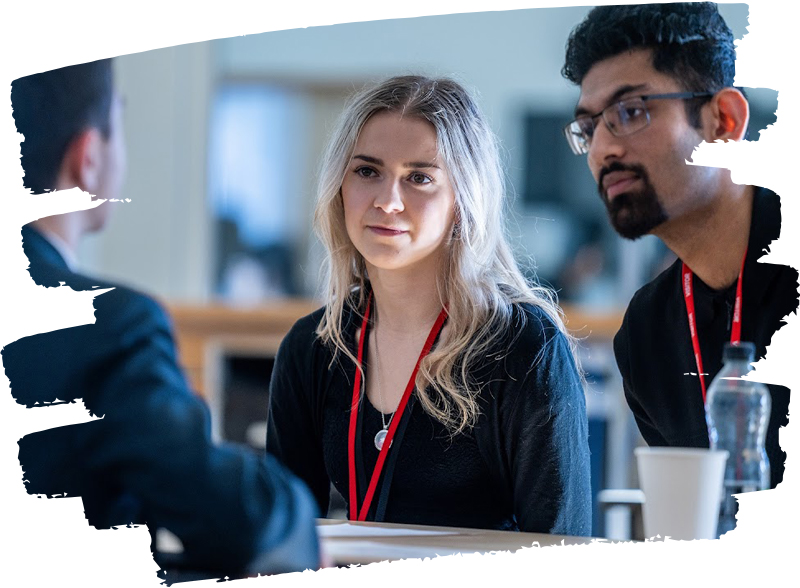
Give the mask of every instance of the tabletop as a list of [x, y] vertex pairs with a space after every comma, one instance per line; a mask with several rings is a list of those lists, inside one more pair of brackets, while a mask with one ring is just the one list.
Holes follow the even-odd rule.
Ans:
[[586, 544], [592, 542], [592, 538], [508, 531], [388, 523], [358, 522], [330, 519], [317, 519], [317, 527], [323, 549], [336, 565], [362, 564], [411, 558], [424, 558], [462, 553], [487, 553], [499, 551], [514, 551], [537, 544], [541, 546]]

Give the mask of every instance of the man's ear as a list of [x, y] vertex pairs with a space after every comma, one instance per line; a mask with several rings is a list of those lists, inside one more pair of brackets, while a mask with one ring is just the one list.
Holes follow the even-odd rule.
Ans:
[[105, 142], [99, 130], [95, 128], [87, 128], [74, 137], [67, 146], [59, 176], [61, 188], [76, 187], [95, 196], [100, 185], [104, 155], [104, 148]]
[[749, 105], [743, 94], [735, 88], [727, 87], [716, 93], [709, 104], [710, 115], [706, 125], [707, 137], [710, 141], [726, 141], [731, 140], [738, 141], [744, 138], [747, 130], [749, 119]]

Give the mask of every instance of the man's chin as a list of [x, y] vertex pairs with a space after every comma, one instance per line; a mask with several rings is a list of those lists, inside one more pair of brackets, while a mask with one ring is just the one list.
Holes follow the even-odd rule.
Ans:
[[655, 228], [663, 222], [663, 219], [649, 219], [633, 218], [628, 214], [623, 211], [622, 214], [610, 215], [610, 221], [613, 228], [619, 235], [625, 239], [633, 241], [652, 233]]

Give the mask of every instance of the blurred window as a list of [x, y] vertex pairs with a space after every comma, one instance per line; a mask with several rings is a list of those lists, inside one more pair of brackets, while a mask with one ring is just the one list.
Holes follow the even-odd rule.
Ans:
[[215, 293], [230, 302], [257, 303], [266, 298], [296, 294], [294, 262], [304, 210], [302, 204], [300, 175], [309, 172], [304, 165], [304, 116], [301, 97], [286, 88], [264, 84], [232, 82], [220, 85], [213, 100], [210, 125], [208, 178], [211, 207], [215, 219], [216, 241]]

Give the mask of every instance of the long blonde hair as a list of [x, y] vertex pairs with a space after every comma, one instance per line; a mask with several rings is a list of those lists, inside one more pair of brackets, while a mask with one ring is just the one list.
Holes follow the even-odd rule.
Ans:
[[474, 425], [479, 413], [477, 398], [480, 386], [470, 378], [470, 369], [509, 330], [514, 303], [529, 303], [541, 309], [567, 338], [575, 356], [575, 340], [567, 333], [553, 290], [526, 281], [513, 257], [504, 233], [503, 218], [506, 193], [496, 138], [469, 93], [454, 80], [400, 75], [355, 94], [339, 119], [324, 154], [315, 213], [315, 228], [327, 251], [324, 285], [327, 304], [316, 334], [326, 343], [358, 364], [345, 341], [343, 318], [347, 308], [360, 316], [365, 307], [368, 278], [364, 259], [350, 241], [345, 225], [341, 186], [361, 129], [373, 113], [388, 111], [424, 119], [435, 127], [439, 151], [455, 191], [455, 222], [444, 266], [436, 281], [440, 299], [448, 304], [448, 332], [422, 362], [415, 382], [423, 409], [446, 426], [454, 435]]

